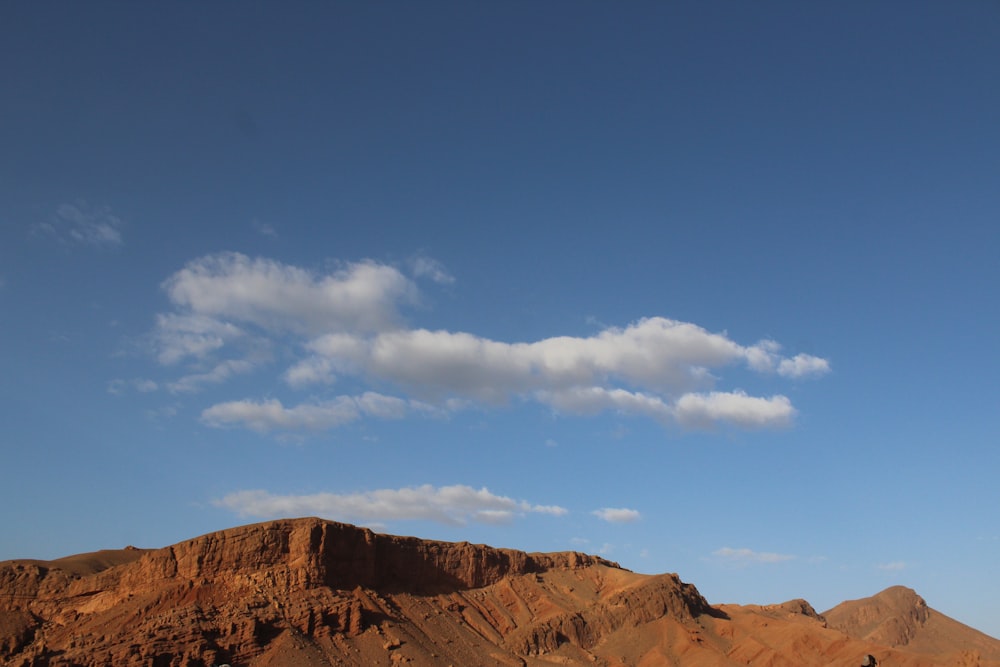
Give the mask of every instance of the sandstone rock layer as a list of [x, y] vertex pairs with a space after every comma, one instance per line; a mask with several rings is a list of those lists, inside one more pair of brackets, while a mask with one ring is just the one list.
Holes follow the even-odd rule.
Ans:
[[465, 543], [447, 543], [383, 535], [349, 525], [310, 518], [267, 522], [214, 533], [161, 549], [108, 551], [51, 561], [0, 562], [0, 664], [15, 667], [83, 667], [132, 664], [153, 667], [376, 665], [505, 665], [531, 667], [546, 665], [856, 665], [866, 652], [891, 657], [893, 665], [962, 665], [966, 667], [1000, 667], [1000, 642], [953, 622], [933, 622], [936, 612], [913, 601], [829, 612], [834, 624], [801, 599], [769, 607], [709, 604], [694, 587], [671, 574], [641, 576], [595, 556], [576, 553], [532, 554]]

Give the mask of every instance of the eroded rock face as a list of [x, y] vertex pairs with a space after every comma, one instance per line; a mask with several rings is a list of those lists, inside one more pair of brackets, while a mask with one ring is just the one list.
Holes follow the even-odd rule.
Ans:
[[360, 636], [367, 629], [401, 616], [390, 596], [399, 594], [433, 596], [487, 587], [503, 579], [558, 569], [570, 570], [594, 566], [618, 567], [600, 558], [577, 553], [532, 554], [465, 543], [452, 544], [376, 534], [368, 530], [316, 519], [267, 522], [224, 531], [137, 555], [138, 559], [82, 576], [62, 569], [23, 561], [0, 565], [0, 656], [6, 665], [30, 666], [134, 664], [175, 665], [250, 664], [263, 656], [276, 638], [286, 633], [310, 641], [325, 640], [328, 645]]
[[831, 625], [852, 636], [891, 646], [904, 646], [910, 642], [927, 622], [930, 616], [930, 611], [925, 601], [914, 590], [901, 586], [894, 586], [872, 597], [844, 603], [825, 613]]
[[577, 553], [532, 554], [465, 543], [448, 543], [382, 535], [360, 528], [314, 518], [262, 523], [210, 534], [161, 549], [98, 552], [49, 562], [19, 561], [0, 563], [0, 665], [14, 667], [90, 667], [116, 665], [155, 667], [208, 667], [227, 663], [236, 667], [313, 667], [335, 665], [508, 665], [515, 667], [684, 664], [726, 667], [738, 664], [855, 666], [859, 657], [872, 652], [900, 667], [939, 665], [1000, 667], [1000, 643], [931, 610], [913, 591], [891, 589], [871, 600], [849, 603], [820, 617], [804, 599], [771, 606], [709, 605], [693, 586], [670, 574], [641, 576], [600, 558]]

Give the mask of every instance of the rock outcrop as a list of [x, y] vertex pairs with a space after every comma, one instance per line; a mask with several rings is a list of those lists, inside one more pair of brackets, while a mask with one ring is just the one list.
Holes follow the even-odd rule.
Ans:
[[924, 599], [911, 589], [901, 586], [893, 586], [871, 597], [844, 602], [822, 614], [830, 626], [854, 638], [896, 648], [904, 648], [913, 653], [937, 656], [949, 656], [950, 664], [983, 664], [1000, 660], [1000, 651], [997, 640], [970, 628], [930, 608]]
[[[853, 665], [867, 652], [890, 654], [894, 665], [954, 664], [969, 667], [1000, 667], [1000, 642], [958, 624], [946, 625], [922, 601], [899, 603], [910, 610], [899, 618], [897, 606], [886, 606], [889, 594], [878, 605], [831, 611], [826, 619], [803, 600], [768, 606], [710, 605], [693, 587], [672, 574], [639, 575], [598, 557], [577, 553], [532, 554], [465, 543], [448, 543], [382, 535], [352, 526], [310, 518], [268, 522], [214, 533], [160, 549], [107, 551], [52, 561], [11, 561], [0, 564], [0, 665], [14, 667], [80, 667], [135, 664], [150, 667], [389, 665], [506, 665], [524, 667], [560, 665], [787, 665], [796, 664]], [[930, 644], [948, 649], [928, 659]]]

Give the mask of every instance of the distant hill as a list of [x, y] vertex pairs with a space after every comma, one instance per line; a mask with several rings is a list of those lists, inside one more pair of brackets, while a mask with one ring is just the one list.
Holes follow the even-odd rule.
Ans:
[[806, 665], [857, 667], [868, 652], [892, 666], [1000, 667], [1000, 642], [929, 609], [913, 591], [893, 588], [866, 600], [846, 602], [821, 616], [803, 599], [776, 605], [710, 605], [695, 588], [673, 574], [639, 575], [598, 557], [574, 552], [534, 554], [465, 543], [447, 543], [378, 534], [345, 524], [307, 518], [260, 523], [209, 534], [161, 549], [104, 551], [47, 562], [22, 560], [0, 563], [0, 665], [15, 667], [89, 667], [98, 665], [304, 667], [339, 665], [486, 666], [658, 665], [799, 667]]
[[933, 656], [952, 656], [952, 664], [975, 664], [974, 659], [1000, 661], [1000, 642], [928, 607], [925, 601], [914, 590], [896, 585], [872, 597], [844, 602], [823, 614], [830, 626], [854, 638], [894, 647], [905, 647], [908, 651]]

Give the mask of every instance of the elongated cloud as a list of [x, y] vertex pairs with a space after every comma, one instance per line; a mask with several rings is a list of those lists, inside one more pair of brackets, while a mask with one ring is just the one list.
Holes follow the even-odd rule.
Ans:
[[713, 556], [735, 564], [768, 563], [776, 563], [783, 562], [795, 559], [795, 555], [790, 555], [771, 552], [757, 552], [747, 548], [736, 548], [724, 547], [713, 552]]
[[275, 431], [321, 431], [351, 423], [365, 416], [383, 419], [400, 419], [412, 412], [434, 413], [440, 410], [426, 404], [371, 392], [367, 392], [359, 396], [342, 395], [329, 400], [286, 407], [277, 399], [261, 401], [243, 400], [220, 403], [203, 410], [201, 420], [208, 425], [218, 427], [240, 425], [261, 433]]
[[223, 382], [235, 375], [250, 373], [254, 368], [254, 364], [246, 360], [227, 360], [215, 365], [210, 371], [187, 375], [168, 385], [168, 389], [174, 393], [183, 393], [199, 391], [204, 385], [218, 384]]
[[[462, 332], [432, 331], [424, 329], [391, 331], [363, 339], [338, 333], [313, 339], [307, 347], [319, 357], [336, 360], [418, 391], [472, 395], [488, 400], [514, 393], [576, 387], [603, 386], [619, 382], [664, 393], [673, 393], [711, 385], [713, 379], [710, 370], [741, 361], [764, 373], [773, 367], [775, 342], [743, 347], [721, 334], [713, 334], [693, 324], [657, 317], [643, 319], [624, 328], [610, 328], [590, 337], [553, 337], [533, 343], [504, 343]], [[794, 364], [802, 375], [829, 367], [825, 360], [799, 354]]]
[[907, 568], [908, 564], [903, 561], [895, 561], [882, 564], [878, 564], [877, 567], [880, 570], [892, 572], [898, 572], [903, 570]]
[[784, 426], [789, 424], [795, 412], [788, 398], [780, 395], [767, 398], [749, 396], [742, 392], [713, 392], [706, 394], [689, 393], [679, 397], [675, 407], [675, 417], [681, 425], [692, 427], [705, 427], [718, 422], [725, 422], [747, 428], [758, 428], [770, 426]]
[[415, 299], [416, 289], [412, 282], [395, 268], [371, 262], [353, 263], [326, 275], [266, 259], [253, 259], [238, 253], [224, 253], [204, 257], [191, 262], [164, 282], [163, 287], [172, 303], [189, 312], [200, 316], [253, 324], [271, 331], [290, 331], [303, 334], [318, 334], [330, 331], [368, 332], [382, 330], [395, 325], [398, 319], [397, 304]]
[[[740, 390], [719, 388], [722, 369], [738, 365], [777, 381], [823, 375], [831, 369], [828, 360], [805, 354], [784, 357], [777, 341], [764, 340], [747, 346], [691, 323], [660, 317], [643, 318], [623, 327], [608, 327], [589, 336], [556, 336], [535, 341], [505, 342], [466, 332], [405, 327], [403, 309], [421, 299], [415, 282], [395, 267], [370, 261], [344, 264], [328, 272], [311, 271], [272, 260], [224, 252], [192, 261], [162, 284], [175, 312], [160, 314], [152, 339], [161, 364], [187, 363], [196, 369], [166, 386], [186, 392], [257, 368], [263, 355], [241, 357], [227, 350], [255, 347], [280, 349], [289, 362], [279, 376], [290, 390], [331, 387], [344, 378], [377, 390], [386, 409], [367, 408], [356, 396], [340, 395], [286, 405], [278, 398], [230, 400], [205, 409], [201, 419], [210, 426], [243, 426], [260, 432], [331, 429], [364, 418], [394, 418], [435, 409], [448, 412], [458, 406], [509, 404], [513, 401], [534, 401], [566, 416], [611, 412], [627, 417], [643, 417], [687, 428], [710, 428], [723, 423], [738, 428], [769, 428], [790, 426], [796, 412], [785, 395], [752, 396]], [[422, 257], [410, 262], [413, 277], [448, 284], [455, 280], [438, 261]]]
[[72, 204], [63, 204], [58, 207], [52, 220], [32, 226], [34, 230], [51, 237], [64, 244], [72, 243], [101, 248], [120, 246], [123, 242], [121, 231], [123, 224], [122, 220], [112, 213], [110, 207], [92, 207], [85, 202], [81, 201]]
[[777, 370], [778, 374], [783, 376], [796, 378], [814, 375], [821, 375], [826, 373], [830, 370], [829, 361], [811, 355], [799, 354], [790, 359], [783, 359], [779, 362]]
[[438, 487], [425, 485], [399, 489], [385, 489], [353, 494], [320, 493], [308, 495], [277, 495], [261, 490], [242, 491], [230, 494], [213, 503], [236, 512], [241, 516], [253, 516], [266, 518], [311, 515], [342, 521], [359, 522], [377, 522], [393, 520], [429, 520], [447, 524], [459, 525], [471, 521], [486, 523], [504, 523], [524, 514], [533, 513], [562, 516], [568, 511], [558, 506], [534, 504], [494, 494], [485, 488], [477, 489], [463, 485]]
[[620, 508], [603, 508], [598, 510], [593, 511], [592, 514], [605, 521], [612, 523], [629, 523], [638, 521], [641, 517], [640, 512], [634, 509]]

